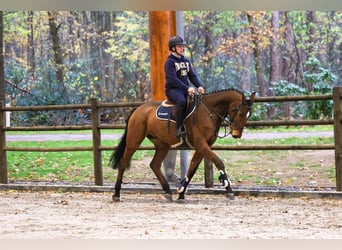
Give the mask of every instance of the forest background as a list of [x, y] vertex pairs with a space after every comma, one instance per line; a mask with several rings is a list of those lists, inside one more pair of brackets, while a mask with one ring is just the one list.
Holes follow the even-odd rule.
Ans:
[[[71, 104], [75, 103], [89, 103], [92, 96], [103, 102], [150, 101], [150, 66], [148, 16], [148, 11], [17, 11], [15, 12], [3, 12], [2, 26], [3, 30], [6, 93], [6, 101], [12, 106]], [[341, 75], [342, 43], [342, 11], [184, 11], [184, 37], [188, 44], [186, 52], [208, 92], [234, 87], [247, 92], [257, 91], [258, 96], [288, 95], [331, 94], [333, 86], [342, 85]], [[252, 120], [275, 119], [307, 118], [316, 119], [332, 116], [332, 101], [322, 101], [291, 104], [255, 104]], [[78, 124], [86, 121], [89, 114], [82, 110], [75, 112], [71, 111], [51, 112], [15, 112], [11, 118], [12, 125], [55, 125]], [[103, 117], [109, 122], [122, 120], [126, 112], [104, 111]]]

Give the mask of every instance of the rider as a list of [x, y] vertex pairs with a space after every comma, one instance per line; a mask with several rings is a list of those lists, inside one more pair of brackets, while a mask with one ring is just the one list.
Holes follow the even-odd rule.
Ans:
[[182, 131], [182, 128], [186, 103], [186, 95], [195, 93], [195, 89], [189, 85], [188, 78], [192, 84], [197, 87], [198, 93], [204, 93], [203, 85], [198, 78], [192, 67], [191, 63], [188, 59], [183, 56], [186, 43], [181, 36], [174, 36], [169, 39], [168, 45], [171, 52], [166, 61], [164, 66], [166, 79], [166, 87], [165, 92], [168, 99], [176, 104], [176, 137], [180, 137], [185, 135], [185, 131]]

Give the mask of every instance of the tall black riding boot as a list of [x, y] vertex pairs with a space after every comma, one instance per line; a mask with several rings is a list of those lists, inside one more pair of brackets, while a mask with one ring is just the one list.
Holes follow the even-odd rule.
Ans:
[[184, 110], [185, 109], [181, 106], [177, 106], [176, 109], [176, 133], [176, 137], [180, 137], [184, 136], [186, 132], [184, 131], [182, 127], [183, 127]]

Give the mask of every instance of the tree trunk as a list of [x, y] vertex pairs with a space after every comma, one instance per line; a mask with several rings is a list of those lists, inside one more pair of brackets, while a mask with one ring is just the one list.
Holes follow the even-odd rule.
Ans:
[[[273, 13], [272, 11], [272, 26], [271, 24], [272, 31], [272, 35], [270, 45], [270, 76], [269, 81], [270, 87], [268, 88], [267, 95], [272, 96], [276, 95], [275, 94], [273, 88], [274, 83], [279, 81], [280, 79], [280, 74], [279, 65], [280, 61], [279, 40], [279, 31], [278, 33], [279, 25], [279, 13], [278, 11], [274, 11]], [[273, 105], [269, 105], [267, 108], [268, 118], [270, 118], [274, 116], [275, 110]]]
[[310, 57], [313, 56], [317, 57], [317, 55], [315, 55], [315, 46], [317, 43], [316, 31], [316, 27], [317, 19], [314, 11], [307, 11], [306, 14], [307, 24], [308, 28], [308, 32], [309, 40], [307, 44], [308, 44], [308, 53]]
[[79, 38], [78, 35], [78, 25], [76, 24], [77, 16], [78, 16], [77, 12], [76, 12], [70, 11], [72, 12], [68, 12], [67, 16], [68, 30], [68, 37], [70, 38], [68, 42], [67, 56], [67, 60], [68, 60], [67, 64], [71, 66], [70, 70], [75, 70], [76, 72], [76, 67], [78, 56], [76, 50], [77, 52], [77, 42]]
[[49, 11], [48, 13], [49, 21], [50, 34], [52, 38], [54, 55], [54, 59], [56, 66], [56, 74], [57, 82], [62, 85], [64, 81], [64, 73], [63, 66], [64, 68], [63, 62], [62, 49], [60, 44], [60, 40], [58, 35], [58, 31], [60, 26], [57, 26], [56, 21], [56, 17], [57, 13]]
[[255, 63], [255, 68], [256, 74], [257, 84], [259, 88], [259, 92], [260, 96], [265, 96], [266, 92], [267, 86], [265, 86], [264, 72], [263, 68], [262, 59], [261, 57], [262, 51], [259, 45], [257, 35], [255, 28], [255, 25], [253, 16], [248, 13], [247, 14], [248, 21], [249, 23], [249, 27], [253, 45], [253, 51]]
[[114, 76], [113, 67], [109, 66], [113, 64], [113, 59], [111, 55], [104, 51], [110, 46], [107, 42], [107, 37], [113, 29], [113, 19], [114, 13], [110, 12], [100, 12], [98, 18], [98, 26], [96, 31], [98, 34], [99, 39], [102, 39], [97, 43], [99, 44], [98, 49], [99, 57], [103, 59], [100, 62], [100, 77], [99, 82], [103, 83], [99, 86], [99, 91], [104, 90], [105, 93], [101, 94], [105, 99], [104, 101], [112, 101], [114, 97], [110, 96], [113, 92], [112, 76]]
[[279, 65], [280, 60], [279, 41], [279, 31], [278, 33], [279, 25], [279, 12], [275, 10], [272, 14], [272, 33], [270, 49], [270, 82], [271, 86], [274, 82], [278, 82], [280, 80]]
[[293, 43], [295, 51], [296, 58], [295, 63], [296, 61], [295, 68], [295, 78], [294, 82], [298, 83], [302, 83], [303, 81], [303, 63], [304, 59], [303, 58], [305, 55], [302, 53], [301, 52], [297, 45], [296, 36], [293, 35]]
[[[205, 66], [203, 72], [203, 81], [206, 83], [210, 83], [211, 79], [209, 78], [211, 69], [212, 57], [211, 55], [213, 51], [213, 45], [212, 36], [213, 38], [212, 30], [210, 26], [210, 22], [208, 22], [205, 24], [204, 35], [204, 49], [203, 60], [205, 64]], [[209, 14], [208, 19], [208, 20], [212, 20], [215, 18], [213, 14]]]
[[285, 28], [286, 26], [285, 37], [286, 43], [287, 45], [283, 52], [283, 74], [288, 82], [297, 83], [301, 83], [302, 81], [302, 77], [301, 60], [299, 52], [293, 32], [292, 25], [289, 19], [288, 13], [287, 11], [283, 14], [285, 14]]
[[34, 13], [33, 11], [29, 11], [28, 14], [28, 20], [29, 32], [27, 36], [28, 40], [27, 53], [28, 74], [28, 76], [32, 79], [34, 78], [35, 70], [35, 53], [34, 36], [33, 17]]
[[91, 58], [92, 56], [90, 48], [91, 47], [92, 39], [89, 34], [92, 34], [91, 23], [92, 23], [91, 16], [91, 11], [82, 11], [81, 24], [82, 28], [82, 32], [80, 35], [82, 42], [81, 50], [82, 52], [83, 60], [85, 64], [83, 72], [86, 74], [88, 83], [89, 85], [86, 87], [90, 89], [91, 87], [90, 85], [92, 80], [91, 73], [92, 70], [91, 65]]
[[[249, 91], [252, 91], [253, 88], [251, 83], [252, 77], [251, 78], [252, 73], [250, 69], [252, 62], [253, 56], [251, 52], [249, 50], [245, 48], [246, 49], [238, 50], [238, 59], [237, 64], [238, 62], [237, 68], [238, 80], [241, 84], [241, 89]], [[240, 31], [234, 31], [233, 33], [233, 37], [235, 41], [240, 34], [240, 32], [245, 33], [247, 37], [250, 36], [250, 30], [247, 26], [246, 28], [244, 28]], [[247, 22], [247, 16], [245, 15], [241, 15], [242, 22]]]
[[[286, 29], [285, 34], [285, 38], [287, 46], [284, 50], [283, 55], [283, 75], [287, 77], [287, 81], [291, 83], [295, 83], [297, 84], [302, 83], [302, 78], [301, 59], [294, 34], [293, 33], [292, 23], [290, 21], [287, 10], [285, 12], [285, 23]], [[288, 119], [290, 119], [290, 104], [286, 102], [283, 107], [284, 109], [284, 116]]]

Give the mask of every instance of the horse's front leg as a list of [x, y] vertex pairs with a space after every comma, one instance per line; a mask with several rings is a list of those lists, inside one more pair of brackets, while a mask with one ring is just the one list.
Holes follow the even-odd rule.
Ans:
[[225, 187], [227, 192], [226, 195], [228, 198], [233, 199], [234, 197], [234, 193], [231, 187], [231, 184], [229, 179], [226, 173], [222, 170], [218, 171], [220, 172], [219, 180], [224, 187]]
[[209, 146], [207, 147], [202, 148], [200, 152], [209, 160], [213, 162], [219, 171], [220, 175], [219, 178], [219, 180], [223, 186], [226, 190], [226, 196], [231, 199], [235, 198], [234, 197], [234, 193], [231, 187], [231, 184], [227, 174], [225, 168], [223, 161], [218, 157], [218, 155], [213, 152]]
[[181, 180], [181, 181], [178, 187], [177, 191], [179, 194], [178, 200], [182, 202], [185, 198], [185, 193], [188, 186], [198, 167], [200, 163], [203, 158], [203, 156], [197, 152], [195, 152], [193, 156], [189, 167], [185, 178]]

